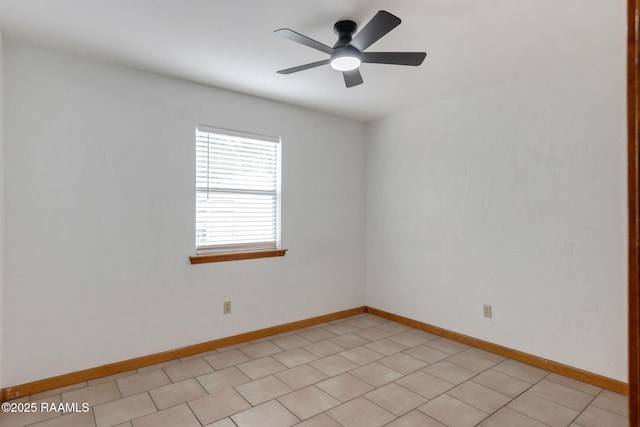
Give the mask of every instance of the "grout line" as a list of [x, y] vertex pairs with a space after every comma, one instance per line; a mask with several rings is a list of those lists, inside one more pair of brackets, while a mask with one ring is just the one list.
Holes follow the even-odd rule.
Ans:
[[[483, 423], [489, 418], [495, 414], [499, 411], [507, 406], [517, 398], [526, 392], [533, 387], [536, 383], [531, 384], [521, 379], [505, 373], [500, 371], [495, 371], [504, 375], [531, 385], [516, 396], [512, 398], [511, 396], [506, 395], [499, 391], [492, 388], [479, 383], [474, 382], [474, 383], [487, 388], [493, 391], [503, 395], [511, 399], [510, 400], [491, 413], [486, 416], [479, 424]], [[448, 394], [449, 391], [470, 381], [482, 374], [491, 370], [505, 361], [511, 359], [507, 358], [500, 362], [495, 362], [491, 360], [475, 354], [469, 353], [473, 356], [478, 357], [493, 363], [493, 365], [469, 378], [466, 380], [441, 394], [446, 394], [450, 397], [463, 402], [485, 413], [487, 413], [481, 409], [476, 407], [469, 403], [463, 401], [455, 397]], [[470, 368], [460, 365], [459, 365], [454, 362], [448, 362], [453, 364], [464, 368], [468, 369]], [[447, 361], [451, 357], [456, 355], [451, 355], [446, 358], [441, 360]], [[526, 415], [514, 410], [527, 418], [532, 419], [532, 418]], [[466, 349], [456, 354], [464, 352], [469, 349]], [[534, 420], [546, 425], [548, 425], [540, 421]], [[514, 409], [508, 408], [512, 411]], [[426, 365], [431, 366], [432, 364]]]
[[589, 408], [596, 399], [604, 390], [603, 388], [596, 396], [593, 396], [593, 397], [583, 410], [579, 411], [578, 415], [570, 422], [572, 423], [576, 423], [576, 421], [582, 414], [585, 410]]
[[[602, 389], [594, 398], [590, 405], [592, 404], [595, 407], [599, 409], [617, 416], [628, 419], [629, 418], [628, 415], [626, 416], [621, 415], [617, 413], [601, 407], [596, 404], [594, 404], [593, 403], [601, 394], [605, 393], [606, 389]], [[614, 393], [616, 392], [611, 392]]]
[[204, 426], [203, 425], [200, 421], [196, 414], [193, 411], [190, 405], [188, 403], [190, 402], [184, 402], [185, 406], [187, 407], [189, 411], [194, 417], [200, 426]]

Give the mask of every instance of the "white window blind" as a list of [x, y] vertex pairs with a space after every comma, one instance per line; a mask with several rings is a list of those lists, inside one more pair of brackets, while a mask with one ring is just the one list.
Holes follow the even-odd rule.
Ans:
[[234, 131], [198, 126], [196, 132], [196, 249], [203, 251], [239, 251], [278, 248], [279, 244], [280, 164], [280, 139], [275, 137], [260, 136]]

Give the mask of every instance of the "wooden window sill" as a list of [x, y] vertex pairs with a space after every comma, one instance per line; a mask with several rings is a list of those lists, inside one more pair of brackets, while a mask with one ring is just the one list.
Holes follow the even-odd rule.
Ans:
[[288, 249], [270, 249], [268, 250], [238, 252], [195, 255], [190, 256], [190, 263], [195, 264], [241, 260], [284, 256]]

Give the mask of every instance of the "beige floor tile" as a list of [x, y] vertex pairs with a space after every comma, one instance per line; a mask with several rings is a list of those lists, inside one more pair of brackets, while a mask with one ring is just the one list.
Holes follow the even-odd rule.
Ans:
[[362, 366], [385, 357], [385, 356], [370, 349], [362, 346], [348, 350], [344, 351], [338, 354], [340, 356], [358, 365]]
[[287, 337], [293, 335], [298, 335], [301, 330], [302, 329], [294, 329], [296, 330], [291, 330], [279, 333], [277, 335], [273, 335], [270, 340], [272, 341], [274, 339]]
[[428, 341], [427, 339], [419, 336], [410, 332], [405, 332], [390, 336], [388, 338], [393, 341], [406, 346], [410, 348], [423, 344]]
[[311, 418], [297, 425], [297, 427], [341, 427], [343, 426], [326, 414], [322, 413]]
[[164, 368], [165, 372], [172, 382], [177, 382], [189, 378], [191, 378], [208, 373], [213, 371], [213, 369], [203, 358], [198, 358], [172, 365]]
[[89, 386], [111, 381], [130, 376], [138, 374], [137, 370], [130, 370], [123, 372], [119, 373], [98, 378], [88, 381]]
[[207, 392], [194, 377], [189, 379], [150, 390], [149, 392], [158, 409], [161, 410], [202, 397], [207, 395]]
[[395, 383], [408, 389], [428, 399], [432, 399], [454, 387], [454, 385], [450, 383], [421, 371], [419, 371], [408, 375], [396, 381]]
[[375, 326], [383, 322], [379, 321], [377, 317], [355, 316], [349, 318], [344, 322], [359, 329], [367, 329]]
[[448, 427], [443, 424], [426, 415], [421, 412], [414, 410], [390, 423], [385, 427]]
[[157, 369], [155, 370], [126, 377], [116, 380], [122, 396], [128, 396], [136, 394], [171, 383], [170, 379], [166, 375], [162, 369]]
[[51, 420], [55, 418], [59, 418], [60, 414], [56, 412], [47, 412], [41, 411], [38, 406], [37, 412], [0, 412], [0, 427], [20, 427], [29, 425], [46, 420]]
[[482, 423], [479, 427], [546, 427], [546, 425], [508, 408], [502, 408]]
[[568, 425], [578, 416], [579, 412], [539, 397], [528, 392], [527, 391], [507, 405], [508, 408], [553, 427], [564, 427]]
[[332, 323], [324, 325], [324, 329], [325, 329], [339, 336], [352, 333], [358, 330], [360, 328], [355, 327], [344, 322], [338, 322], [336, 323]]
[[476, 372], [443, 360], [423, 368], [423, 371], [454, 384], [459, 384], [477, 375]]
[[303, 347], [304, 346], [313, 343], [300, 335], [296, 334], [292, 334], [285, 337], [277, 338], [270, 341], [277, 346], [283, 350], [289, 350], [295, 348]]
[[345, 348], [338, 345], [328, 340], [322, 340], [306, 346], [305, 345], [304, 349], [309, 352], [320, 358], [335, 354], [345, 350]]
[[329, 409], [339, 405], [341, 402], [322, 390], [315, 386], [309, 386], [281, 397], [278, 400], [301, 420], [306, 420]]
[[370, 391], [374, 388], [367, 383], [347, 373], [345, 373], [328, 379], [316, 384], [320, 388], [342, 402], [345, 402]]
[[444, 359], [450, 356], [450, 355], [441, 351], [432, 348], [425, 345], [418, 345], [418, 346], [411, 348], [402, 352], [405, 354], [420, 360], [428, 364], [432, 364]]
[[370, 313], [366, 312], [358, 315], [357, 316], [370, 319], [377, 323], [378, 325], [386, 323], [391, 321], [387, 319], [377, 315]]
[[629, 423], [628, 418], [619, 415], [591, 405], [585, 409], [576, 420], [577, 424], [584, 427], [628, 427]]
[[32, 398], [29, 403], [36, 403], [40, 411], [48, 411], [44, 408], [50, 408], [62, 402], [60, 393], [53, 396], [49, 396], [35, 400]]
[[144, 392], [117, 400], [95, 406], [93, 409], [95, 415], [97, 427], [109, 427], [153, 413], [157, 411], [156, 407], [148, 393]]
[[216, 349], [218, 353], [222, 353], [239, 349], [246, 346], [251, 345], [251, 342], [242, 342], [240, 343], [223, 347], [220, 347]]
[[439, 396], [423, 405], [417, 408], [422, 412], [450, 427], [474, 427], [489, 415], [480, 410], [448, 395], [444, 394]]
[[282, 371], [286, 369], [286, 367], [269, 356], [264, 358], [258, 359], [238, 365], [236, 366], [251, 379], [256, 379]]
[[376, 326], [381, 329], [392, 333], [395, 334], [403, 333], [404, 332], [413, 330], [413, 328], [411, 328], [405, 325], [395, 322], [392, 321], [388, 322], [382, 323]]
[[470, 405], [487, 413], [493, 413], [511, 401], [511, 398], [472, 381], [468, 381], [448, 391], [447, 394]]
[[593, 399], [593, 396], [575, 389], [543, 379], [532, 387], [530, 388], [528, 392], [543, 398], [578, 411], [581, 411], [587, 407]]
[[411, 328], [407, 331], [409, 332], [420, 337], [425, 339], [429, 341], [440, 338], [440, 336], [421, 330], [413, 328]]
[[128, 421], [127, 422], [120, 424], [119, 424], [113, 427], [132, 427], [132, 423]]
[[143, 367], [137, 369], [138, 373], [142, 373], [164, 368], [175, 364], [179, 364], [181, 362], [177, 359], [173, 359], [168, 361]]
[[231, 350], [220, 353], [210, 356], [204, 358], [206, 362], [210, 364], [215, 370], [219, 370], [242, 363], [249, 361], [250, 359], [247, 355], [236, 349]]
[[87, 382], [80, 382], [82, 383], [73, 384], [66, 386], [34, 394], [30, 396], [30, 400], [33, 401], [44, 399], [46, 397], [52, 396], [75, 390], [80, 389], [87, 387]]
[[351, 374], [370, 384], [375, 387], [378, 387], [396, 380], [402, 377], [402, 374], [389, 368], [374, 362], [369, 364], [368, 364], [350, 371]]
[[238, 350], [240, 351], [252, 359], [258, 359], [262, 358], [278, 353], [282, 351], [282, 349], [268, 341], [264, 341], [241, 348]]
[[284, 365], [289, 368], [290, 368], [313, 361], [318, 359], [318, 357], [301, 348], [296, 348], [288, 350], [275, 354], [271, 357]]
[[328, 378], [328, 376], [314, 368], [306, 364], [305, 364], [275, 374], [275, 376], [289, 386], [291, 389], [296, 390], [311, 385]]
[[350, 349], [367, 344], [371, 341], [365, 339], [354, 334], [348, 333], [349, 334], [340, 335], [336, 337], [328, 340], [338, 345], [347, 349]]
[[417, 359], [407, 355], [403, 353], [398, 353], [391, 356], [378, 360], [377, 362], [394, 370], [401, 373], [406, 375], [416, 371], [428, 365], [427, 364]]
[[272, 339], [278, 338], [281, 335], [275, 334], [273, 335], [271, 335], [259, 338], [249, 341], [250, 346], [251, 345], [267, 341], [269, 341]]
[[628, 397], [608, 390], [603, 390], [596, 398], [593, 402], [592, 405], [600, 408], [617, 414], [624, 417], [628, 417]]
[[133, 427], [200, 427], [200, 424], [195, 416], [186, 404], [176, 406], [136, 419], [132, 421]]
[[589, 384], [561, 375], [554, 373], [550, 373], [545, 379], [577, 390], [588, 394], [593, 396], [597, 396], [602, 390], [602, 388]]
[[30, 427], [95, 427], [95, 423], [93, 411], [91, 410], [87, 412], [72, 413], [55, 417], [35, 424], [31, 424]]
[[240, 385], [236, 386], [235, 388], [251, 405], [255, 406], [293, 391], [291, 388], [274, 376], [268, 376], [263, 378]]
[[366, 345], [366, 347], [384, 355], [389, 356], [400, 352], [407, 349], [408, 347], [404, 345], [391, 340], [386, 338], [385, 338]]
[[230, 419], [232, 418], [226, 418], [221, 420], [205, 426], [206, 427], [237, 427], [235, 423]]
[[216, 349], [208, 351], [200, 353], [199, 353], [189, 356], [184, 357], [179, 359], [181, 362], [185, 362], [196, 359], [200, 358], [203, 359], [206, 357], [214, 355], [219, 354], [219, 353]]
[[308, 363], [313, 367], [326, 375], [331, 376], [339, 375], [340, 374], [356, 368], [358, 367], [358, 365], [338, 355], [332, 355], [327, 357]]
[[359, 331], [355, 332], [355, 334], [365, 339], [372, 341], [380, 340], [392, 335], [389, 331], [385, 331], [375, 327], [370, 327], [372, 328], [363, 329]]
[[472, 379], [472, 381], [485, 386], [513, 398], [516, 397], [526, 390], [531, 387], [531, 384], [500, 372], [491, 369], [481, 373]]
[[373, 390], [363, 396], [396, 416], [400, 416], [412, 410], [425, 403], [427, 399], [396, 384], [392, 383]]
[[211, 394], [222, 391], [247, 382], [252, 380], [236, 367], [229, 367], [224, 369], [197, 377], [196, 379], [209, 394]]
[[462, 352], [447, 358], [447, 361], [466, 368], [478, 373], [482, 372], [496, 365], [496, 363], [492, 361], [482, 357], [466, 352]]
[[549, 372], [545, 370], [520, 362], [511, 359], [507, 359], [494, 367], [495, 370], [525, 381], [532, 384], [540, 380], [549, 374]]
[[289, 427], [301, 421], [274, 399], [268, 402], [239, 413], [230, 417], [238, 427]]
[[239, 393], [232, 389], [228, 389], [187, 403], [202, 425], [215, 422], [250, 408], [250, 405]]
[[377, 405], [362, 397], [359, 397], [327, 411], [327, 414], [346, 427], [380, 427], [394, 420], [395, 416]]
[[317, 342], [330, 339], [337, 335], [321, 327], [315, 327], [309, 328], [304, 330], [299, 333], [299, 335], [308, 340], [312, 342]]
[[468, 349], [471, 346], [442, 337], [437, 339], [430, 341], [424, 345], [428, 346], [449, 354], [452, 355]]
[[507, 359], [503, 356], [483, 350], [478, 348], [471, 347], [464, 351], [466, 352], [484, 358], [491, 361], [495, 363], [499, 363]]
[[121, 395], [118, 387], [115, 381], [108, 382], [67, 392], [62, 394], [61, 399], [62, 402], [67, 402], [71, 403], [75, 402], [80, 405], [83, 403], [87, 403], [91, 406], [121, 398]]

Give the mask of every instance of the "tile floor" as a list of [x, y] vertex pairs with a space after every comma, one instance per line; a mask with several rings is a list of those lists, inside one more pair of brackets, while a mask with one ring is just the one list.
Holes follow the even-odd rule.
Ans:
[[443, 427], [481, 426], [486, 427], [627, 427], [627, 397], [615, 393], [368, 314], [363, 314], [324, 324], [86, 382], [14, 400], [18, 403], [66, 403], [89, 404], [89, 411], [63, 414], [39, 411], [28, 414], [0, 414], [0, 426], [67, 427], [201, 427], [286, 427], [295, 425], [303, 427]]

